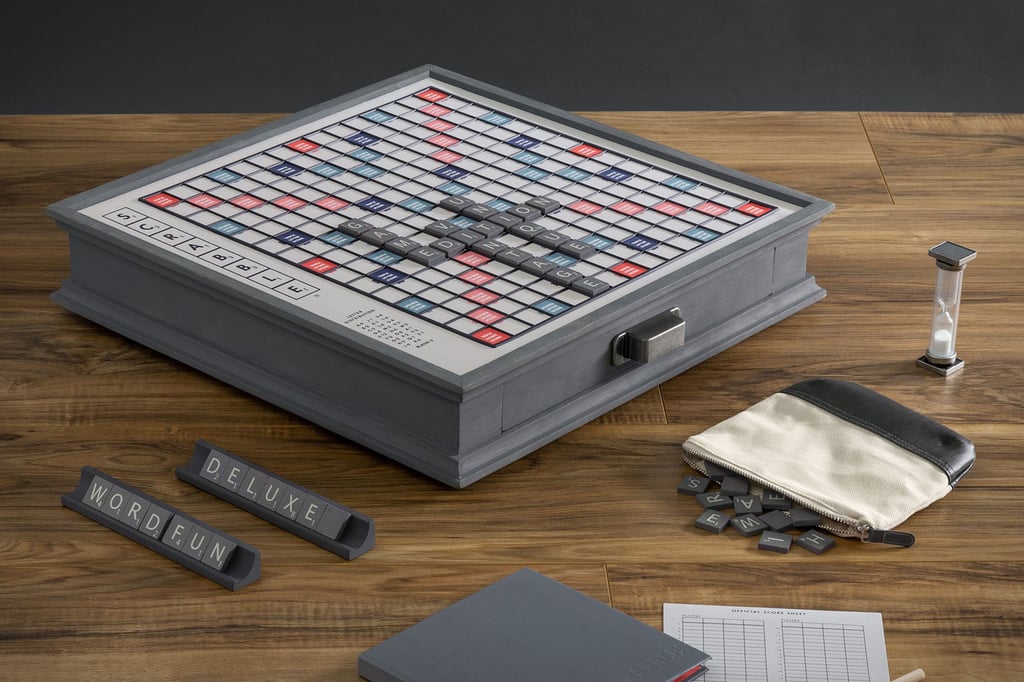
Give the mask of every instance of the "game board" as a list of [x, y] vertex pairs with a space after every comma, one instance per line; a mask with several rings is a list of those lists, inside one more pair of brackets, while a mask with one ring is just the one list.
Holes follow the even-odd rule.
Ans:
[[70, 235], [72, 273], [53, 298], [74, 311], [454, 486], [466, 485], [825, 295], [805, 269], [808, 230], [833, 208], [830, 203], [688, 155], [429, 65], [52, 205], [48, 211]]

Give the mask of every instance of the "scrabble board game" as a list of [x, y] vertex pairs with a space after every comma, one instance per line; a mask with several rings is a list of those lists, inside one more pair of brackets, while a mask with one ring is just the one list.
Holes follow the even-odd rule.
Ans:
[[655, 385], [821, 298], [825, 293], [805, 270], [808, 231], [833, 207], [829, 202], [755, 178], [430, 65], [408, 72], [55, 204], [47, 210], [70, 236], [71, 274], [53, 298], [67, 308], [453, 486], [465, 486]]

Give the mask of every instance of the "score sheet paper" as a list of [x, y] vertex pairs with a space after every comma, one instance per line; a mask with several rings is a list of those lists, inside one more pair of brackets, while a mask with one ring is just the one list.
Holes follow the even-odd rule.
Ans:
[[890, 682], [881, 613], [675, 604], [663, 604], [663, 632], [712, 656], [702, 682]]

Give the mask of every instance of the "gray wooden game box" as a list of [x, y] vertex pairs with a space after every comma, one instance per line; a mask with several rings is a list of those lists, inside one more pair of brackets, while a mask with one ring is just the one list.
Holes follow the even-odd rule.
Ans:
[[[833, 208], [829, 202], [767, 182], [429, 65], [376, 84], [54, 204], [47, 211], [69, 235], [71, 273], [52, 298], [63, 307], [454, 487], [466, 486], [818, 300], [826, 294], [805, 270], [809, 231]], [[275, 269], [315, 285], [316, 293], [296, 301], [161, 243], [139, 232], [158, 220], [162, 229], [180, 224], [137, 200], [178, 174], [209, 167], [260, 144], [318, 128], [336, 112], [357, 111], [395, 92], [425, 84], [480, 100], [670, 171], [697, 176], [787, 209], [717, 238], [494, 349], [419, 321], [415, 317], [339, 287], [287, 263], [274, 263]], [[244, 244], [224, 241], [232, 251], [259, 261], [263, 254], [247, 251]], [[222, 235], [202, 233], [215, 247]]]

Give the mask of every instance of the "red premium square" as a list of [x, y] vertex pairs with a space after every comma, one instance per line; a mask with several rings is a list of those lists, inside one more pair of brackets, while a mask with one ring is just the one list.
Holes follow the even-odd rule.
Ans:
[[264, 204], [264, 201], [251, 195], [246, 194], [242, 194], [230, 200], [230, 203], [247, 210], [255, 208]]
[[428, 142], [441, 147], [448, 147], [458, 143], [460, 140], [453, 137], [442, 134], [439, 134], [425, 140]]
[[452, 112], [451, 110], [440, 105], [435, 104], [431, 104], [420, 109], [420, 111], [431, 116], [440, 117]]
[[652, 207], [654, 210], [670, 216], [675, 216], [686, 211], [686, 207], [667, 201], [661, 203]]
[[415, 95], [418, 97], [429, 102], [438, 102], [448, 98], [448, 94], [433, 88], [429, 88]]
[[694, 207], [694, 209], [702, 213], [712, 216], [719, 216], [729, 211], [728, 207], [708, 201]]
[[282, 208], [289, 210], [296, 210], [306, 205], [306, 202], [293, 196], [285, 195], [272, 201], [272, 203]]
[[472, 334], [472, 338], [476, 339], [489, 345], [495, 346], [511, 338], [509, 334], [490, 328], [485, 328]]
[[470, 270], [459, 275], [459, 278], [472, 284], [479, 285], [483, 285], [493, 280], [494, 276], [478, 270]]
[[320, 257], [316, 257], [301, 263], [301, 266], [311, 271], [322, 274], [330, 272], [338, 268], [338, 264]]
[[330, 211], [336, 211], [349, 205], [349, 203], [334, 196], [326, 196], [314, 202], [315, 205]]
[[609, 207], [613, 210], [631, 216], [635, 215], [643, 211], [644, 207], [640, 205], [624, 200]]
[[490, 259], [478, 253], [466, 251], [454, 257], [455, 260], [471, 267], [477, 267], [489, 261]]
[[453, 163], [461, 160], [463, 156], [448, 150], [442, 149], [430, 155], [434, 159], [447, 163]]
[[485, 289], [477, 288], [463, 294], [462, 296], [467, 299], [482, 305], [486, 305], [498, 299], [498, 295]]
[[566, 207], [569, 209], [587, 215], [591, 215], [600, 211], [603, 207], [597, 204], [584, 200], [580, 200]]
[[143, 201], [158, 207], [165, 208], [172, 206], [180, 202], [178, 198], [163, 192], [144, 198]]
[[286, 146], [296, 151], [306, 153], [320, 148], [320, 145], [306, 139], [301, 138], [285, 144]]
[[739, 206], [736, 210], [751, 216], [758, 217], [762, 216], [768, 213], [772, 210], [770, 207], [765, 206], [752, 202], [747, 202], [746, 204]]
[[218, 205], [222, 203], [221, 200], [213, 196], [206, 194], [199, 194], [188, 199], [188, 202], [202, 208], [210, 208]]
[[483, 307], [481, 307], [469, 313], [467, 316], [468, 317], [484, 324], [492, 324], [499, 321], [505, 317], [505, 315], [496, 311]]
[[423, 124], [426, 128], [440, 132], [443, 132], [452, 128], [456, 125], [441, 119], [434, 119]]
[[604, 151], [597, 147], [585, 143], [575, 146], [569, 150], [573, 153], [587, 158], [591, 158], [600, 154]]
[[634, 278], [644, 273], [648, 270], [641, 266], [625, 261], [609, 269], [618, 274], [630, 278]]

